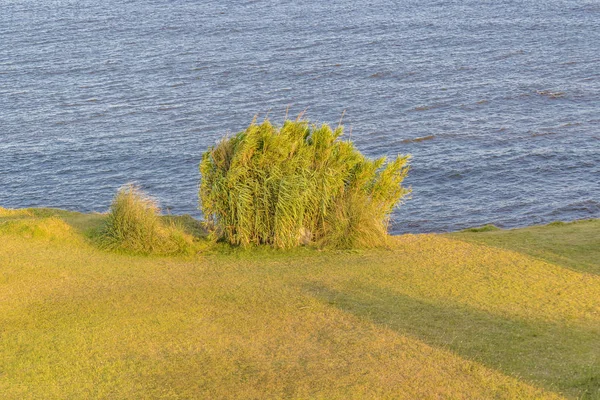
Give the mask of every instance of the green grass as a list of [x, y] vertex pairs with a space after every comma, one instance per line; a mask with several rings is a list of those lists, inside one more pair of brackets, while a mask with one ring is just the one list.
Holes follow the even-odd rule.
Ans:
[[[561, 397], [600, 400], [600, 277], [576, 265], [597, 265], [597, 258], [581, 255], [600, 246], [597, 221], [514, 230], [431, 235], [406, 235], [396, 238], [391, 250], [319, 251], [308, 247], [284, 252], [263, 248], [244, 251], [221, 244], [196, 256], [145, 256], [107, 252], [98, 249], [91, 238], [106, 216], [33, 209], [18, 213], [0, 213], [0, 395], [5, 399], [61, 398], [391, 398], [524, 399]], [[514, 240], [521, 248], [509, 247], [509, 235], [531, 235], [530, 241]], [[533, 252], [552, 248], [554, 261]], [[202, 235], [202, 229], [187, 217], [189, 229]], [[556, 236], [567, 240], [563, 247], [554, 246]]]
[[507, 230], [493, 229], [486, 229], [478, 233], [472, 229], [451, 234], [453, 238], [512, 250], [526, 254], [579, 271], [596, 274], [600, 274], [600, 247], [599, 243], [600, 233], [600, 220], [581, 220], [569, 223], [556, 222], [543, 226], [537, 226], [520, 229]]

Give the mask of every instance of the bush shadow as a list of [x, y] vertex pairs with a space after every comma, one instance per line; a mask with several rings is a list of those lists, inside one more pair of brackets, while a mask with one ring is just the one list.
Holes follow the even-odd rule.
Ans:
[[585, 399], [600, 399], [600, 327], [569, 326], [546, 322], [507, 318], [456, 304], [434, 304], [400, 294], [376, 286], [358, 285], [354, 282], [342, 291], [318, 284], [308, 284], [304, 288], [310, 295], [329, 305], [395, 331], [401, 334], [415, 338], [435, 347], [448, 350], [464, 358], [482, 363], [488, 367], [565, 395]]

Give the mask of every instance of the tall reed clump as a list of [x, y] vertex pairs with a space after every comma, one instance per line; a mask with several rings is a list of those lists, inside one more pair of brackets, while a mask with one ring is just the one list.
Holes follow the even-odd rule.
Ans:
[[208, 223], [213, 226], [214, 232], [232, 244], [244, 246], [265, 244], [280, 248], [290, 248], [301, 244], [312, 243], [326, 247], [344, 248], [381, 246], [386, 243], [389, 218], [392, 211], [410, 190], [400, 186], [408, 171], [408, 156], [400, 156], [387, 163], [385, 157], [370, 161], [360, 153], [351, 142], [338, 140], [344, 130], [341, 126], [334, 130], [327, 125], [316, 126], [305, 121], [288, 121], [279, 128], [266, 121], [261, 124], [252, 123], [247, 129], [230, 138], [223, 140], [204, 154], [200, 165], [201, 181], [199, 193], [201, 208]]
[[133, 185], [126, 185], [119, 190], [113, 200], [100, 239], [101, 245], [106, 248], [140, 254], [184, 254], [193, 252], [193, 242], [192, 237], [184, 232], [173, 224], [164, 224], [160, 218], [157, 203]]

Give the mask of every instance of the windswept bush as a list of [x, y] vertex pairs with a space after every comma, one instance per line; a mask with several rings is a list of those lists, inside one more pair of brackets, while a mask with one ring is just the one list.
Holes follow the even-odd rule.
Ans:
[[343, 248], [379, 246], [385, 244], [390, 213], [408, 191], [400, 185], [408, 171], [408, 156], [399, 156], [387, 164], [385, 157], [369, 161], [348, 141], [341, 141], [342, 127], [333, 130], [325, 124], [317, 126], [304, 121], [286, 121], [280, 129], [266, 121], [259, 125], [253, 122], [247, 129], [230, 138], [223, 140], [204, 154], [200, 165], [201, 181], [199, 193], [201, 208], [208, 223], [212, 225], [216, 234], [233, 244], [242, 246], [266, 244], [279, 248], [288, 248], [312, 242], [320, 246]]
[[161, 221], [157, 204], [154, 200], [143, 193], [133, 185], [127, 185], [120, 189], [113, 200], [101, 237], [101, 244], [107, 248], [141, 254], [171, 254], [190, 253], [194, 247], [192, 237], [184, 232], [173, 224], [165, 224]]

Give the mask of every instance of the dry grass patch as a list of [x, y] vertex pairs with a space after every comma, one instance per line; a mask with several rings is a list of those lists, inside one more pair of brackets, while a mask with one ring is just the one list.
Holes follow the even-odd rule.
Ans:
[[1, 207], [0, 208], [0, 218], [9, 217], [20, 217], [33, 216], [33, 214], [27, 209], [9, 209]]

